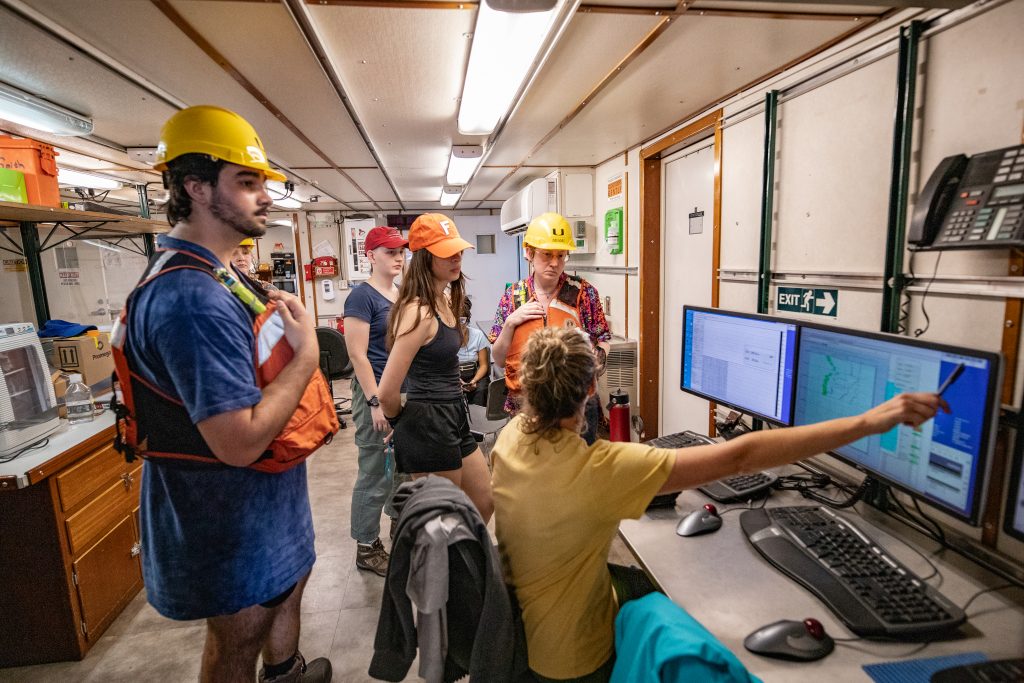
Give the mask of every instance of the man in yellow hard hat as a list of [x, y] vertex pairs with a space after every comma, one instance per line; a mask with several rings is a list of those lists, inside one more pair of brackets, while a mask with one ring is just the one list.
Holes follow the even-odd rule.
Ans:
[[235, 266], [239, 272], [245, 275], [250, 275], [254, 272], [252, 252], [255, 246], [254, 238], [248, 237], [241, 241], [232, 254], [231, 261]]
[[[589, 336], [602, 369], [610, 346], [611, 333], [596, 289], [584, 279], [564, 273], [568, 256], [576, 247], [571, 228], [565, 218], [551, 211], [537, 217], [529, 223], [523, 241], [526, 261], [530, 264], [531, 275], [507, 288], [498, 305], [493, 325], [488, 336], [492, 344], [492, 356], [496, 364], [505, 368], [505, 380], [509, 391], [505, 406], [507, 413], [516, 414], [520, 407], [519, 360], [533, 331], [552, 326], [579, 327]], [[596, 438], [601, 409], [595, 395], [587, 404], [587, 427], [582, 436], [591, 444]]]
[[[207, 629], [200, 676], [202, 681], [249, 681], [262, 652], [261, 682], [330, 681], [331, 663], [323, 658], [306, 663], [298, 650], [300, 599], [315, 558], [305, 463], [274, 472], [256, 468], [295, 411], [318, 366], [319, 354], [312, 317], [294, 295], [273, 291], [265, 300], [275, 301], [280, 325], [255, 328], [261, 302], [246, 285], [237, 283], [228, 265], [240, 239], [263, 236], [272, 199], [263, 186], [267, 179], [286, 180], [269, 166], [263, 144], [250, 124], [234, 112], [210, 105], [183, 109], [168, 120], [161, 131], [155, 168], [162, 171], [169, 194], [167, 211], [172, 230], [160, 238], [159, 249], [129, 301], [123, 329], [117, 331], [129, 371], [155, 390], [147, 393], [131, 382], [137, 428], [150, 448], [159, 435], [167, 453], [146, 452], [140, 508], [143, 572], [149, 602], [164, 616], [181, 620], [206, 619]], [[282, 331], [293, 353], [277, 376], [258, 385], [253, 352], [279, 342]], [[264, 338], [266, 329], [277, 335], [272, 341]], [[191, 453], [192, 461], [173, 459]]]

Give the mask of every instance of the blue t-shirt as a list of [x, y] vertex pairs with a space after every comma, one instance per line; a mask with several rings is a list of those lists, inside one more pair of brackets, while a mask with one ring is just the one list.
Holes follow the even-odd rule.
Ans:
[[471, 323], [468, 328], [468, 336], [466, 345], [459, 349], [458, 354], [460, 363], [468, 363], [477, 361], [480, 349], [490, 348], [490, 344], [482, 331]]
[[[143, 572], [149, 602], [165, 617], [187, 620], [230, 614], [278, 596], [309, 572], [315, 560], [312, 522], [304, 463], [278, 475], [233, 466], [191, 468], [157, 460], [145, 461], [140, 506]], [[257, 404], [263, 396], [255, 381], [253, 321], [245, 305], [209, 275], [192, 269], [170, 271], [151, 282], [133, 298], [129, 312], [129, 362], [132, 368], [165, 393], [180, 398], [193, 422]], [[220, 262], [207, 248], [161, 235], [159, 246], [193, 253], [215, 263]]]
[[388, 359], [386, 344], [387, 320], [393, 303], [368, 283], [364, 282], [353, 289], [345, 300], [344, 317], [354, 317], [370, 325], [367, 356], [373, 370], [376, 382], [379, 384]]

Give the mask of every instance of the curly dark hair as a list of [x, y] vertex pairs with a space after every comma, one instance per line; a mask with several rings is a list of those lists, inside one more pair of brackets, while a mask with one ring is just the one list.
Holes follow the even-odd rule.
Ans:
[[164, 183], [170, 193], [166, 209], [169, 224], [173, 226], [180, 221], [187, 220], [192, 212], [192, 200], [184, 186], [186, 178], [193, 177], [216, 188], [220, 171], [228, 162], [205, 154], [195, 153], [188, 153], [175, 158], [167, 163], [167, 169], [163, 174]]

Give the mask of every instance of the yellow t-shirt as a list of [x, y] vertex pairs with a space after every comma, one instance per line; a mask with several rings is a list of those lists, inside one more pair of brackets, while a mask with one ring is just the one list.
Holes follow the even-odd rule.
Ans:
[[545, 677], [559, 679], [578, 677], [596, 670], [613, 652], [616, 603], [607, 566], [608, 551], [621, 519], [639, 519], [651, 499], [664, 484], [674, 463], [674, 451], [637, 444], [600, 441], [589, 447], [579, 435], [563, 429], [550, 441], [521, 431], [522, 415], [513, 419], [500, 434], [492, 451], [496, 533], [506, 578], [515, 588], [522, 610], [531, 669]]

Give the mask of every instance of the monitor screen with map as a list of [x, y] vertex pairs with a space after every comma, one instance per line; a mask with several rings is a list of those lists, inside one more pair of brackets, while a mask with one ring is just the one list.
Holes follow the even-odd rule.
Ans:
[[801, 425], [858, 414], [902, 392], [936, 392], [955, 370], [962, 368], [943, 394], [952, 412], [940, 413], [917, 430], [904, 425], [835, 450], [833, 454], [871, 475], [972, 524], [977, 524], [998, 415], [997, 392], [1001, 368], [998, 354], [929, 343], [898, 336], [802, 325], [799, 345], [795, 399], [794, 424]]

